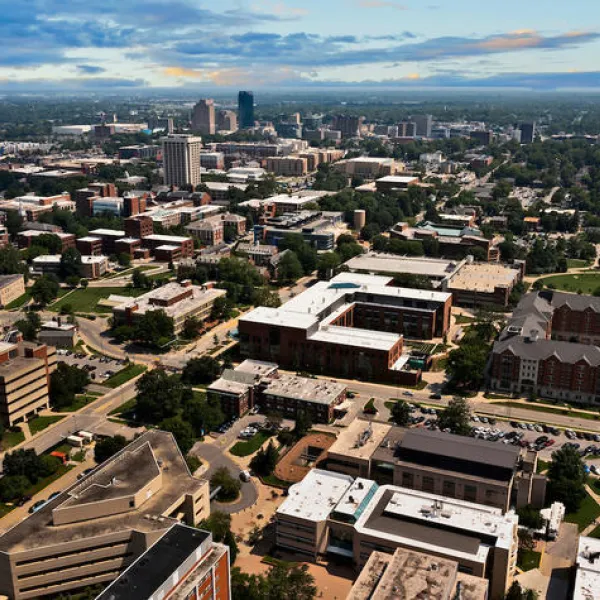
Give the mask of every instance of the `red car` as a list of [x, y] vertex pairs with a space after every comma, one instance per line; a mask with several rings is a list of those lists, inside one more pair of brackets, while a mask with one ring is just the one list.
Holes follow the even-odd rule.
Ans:
[[545, 446], [548, 447], [552, 446], [555, 442], [555, 440], [554, 439], [550, 439], [546, 441]]

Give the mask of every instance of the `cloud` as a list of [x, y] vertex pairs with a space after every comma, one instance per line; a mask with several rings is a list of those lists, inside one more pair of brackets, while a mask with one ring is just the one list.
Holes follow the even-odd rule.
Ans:
[[217, 58], [220, 65], [230, 66], [285, 64], [300, 68], [336, 67], [379, 63], [445, 61], [456, 58], [466, 58], [537, 49], [555, 50], [577, 46], [600, 39], [600, 32], [572, 32], [546, 37], [533, 32], [509, 33], [478, 38], [454, 37], [440, 37], [422, 41], [414, 41], [414, 34], [402, 33], [401, 43], [381, 44], [377, 47], [365, 44], [374, 40], [368, 37], [344, 36], [323, 36], [307, 33], [295, 33], [286, 35], [250, 32], [231, 36], [209, 35], [197, 40], [187, 40], [176, 44], [167, 55], [171, 63], [194, 67], [213, 61]]
[[87, 75], [94, 75], [102, 73], [106, 71], [106, 69], [102, 67], [93, 65], [83, 64], [79, 64], [81, 65], [77, 65], [77, 70], [81, 73]]
[[37, 78], [21, 81], [17, 81], [13, 79], [0, 79], [0, 93], [37, 93], [50, 92], [62, 94], [67, 92], [76, 93], [101, 92], [137, 89], [142, 89], [147, 87], [148, 83], [145, 79], [105, 78], [90, 78], [79, 77], [59, 80]]
[[358, 0], [357, 4], [362, 8], [389, 8], [397, 10], [407, 10], [407, 7], [398, 3], [394, 2], [390, 0]]

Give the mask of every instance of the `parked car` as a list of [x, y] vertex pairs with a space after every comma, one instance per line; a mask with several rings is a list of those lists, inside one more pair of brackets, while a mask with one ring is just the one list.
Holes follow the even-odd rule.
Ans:
[[29, 512], [31, 514], [35, 513], [41, 509], [46, 503], [46, 500], [40, 500], [36, 502], [30, 507]]
[[434, 393], [430, 395], [430, 399], [440, 400], [442, 399], [442, 395], [438, 393]]

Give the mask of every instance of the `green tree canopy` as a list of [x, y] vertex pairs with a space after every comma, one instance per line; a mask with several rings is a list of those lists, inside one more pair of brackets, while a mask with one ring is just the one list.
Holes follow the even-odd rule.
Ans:
[[577, 450], [569, 446], [564, 446], [552, 453], [552, 460], [547, 474], [548, 480], [547, 497], [550, 502], [559, 501], [565, 505], [567, 512], [576, 512], [586, 495], [585, 484], [587, 477], [583, 462]]
[[460, 435], [469, 435], [471, 428], [470, 422], [471, 416], [470, 408], [466, 400], [461, 397], [454, 397], [449, 402], [446, 408], [438, 415], [438, 423], [440, 430], [450, 429], [452, 433]]
[[403, 400], [399, 400], [392, 405], [391, 416], [394, 423], [401, 426], [407, 426], [410, 418], [410, 409], [407, 403]]

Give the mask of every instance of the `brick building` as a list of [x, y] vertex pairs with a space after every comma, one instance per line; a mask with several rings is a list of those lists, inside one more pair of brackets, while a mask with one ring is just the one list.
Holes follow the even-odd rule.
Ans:
[[277, 361], [283, 368], [312, 370], [316, 372], [392, 381], [418, 381], [420, 374], [406, 370], [407, 357], [402, 355], [404, 335], [421, 339], [443, 336], [449, 327], [452, 296], [446, 293], [391, 287], [392, 278], [350, 274], [341, 274], [329, 282], [319, 282], [278, 309], [260, 307], [241, 318], [239, 324], [241, 352], [244, 356]]
[[530, 393], [561, 401], [596, 404], [600, 402], [600, 349], [597, 345], [600, 340], [600, 298], [582, 295], [551, 291], [544, 291], [526, 295], [521, 301], [493, 349], [488, 383], [492, 389], [508, 391], [515, 393]]
[[194, 246], [192, 238], [180, 236], [163, 235], [157, 234], [153, 234], [142, 238], [142, 245], [150, 250], [150, 253], [154, 255], [159, 247], [164, 246], [173, 246], [179, 249], [179, 254], [178, 258], [185, 258], [193, 256], [194, 250]]
[[17, 237], [17, 241], [19, 248], [29, 248], [36, 245], [36, 239], [42, 236], [47, 236], [49, 235], [57, 237], [61, 243], [60, 253], [64, 253], [67, 249], [76, 247], [76, 238], [74, 234], [58, 232], [48, 232], [37, 230], [26, 230], [18, 233]]
[[107, 256], [112, 255], [116, 253], [116, 241], [121, 238], [125, 237], [125, 231], [121, 230], [102, 229], [100, 228], [89, 232], [90, 236], [100, 238], [102, 241], [102, 253]]
[[90, 236], [85, 236], [76, 240], [76, 247], [81, 255], [96, 256], [102, 255], [103, 251], [103, 242], [100, 237]]
[[151, 217], [147, 216], [135, 216], [125, 219], [124, 224], [125, 232], [128, 237], [138, 238], [140, 239], [149, 236], [153, 234], [153, 221]]

